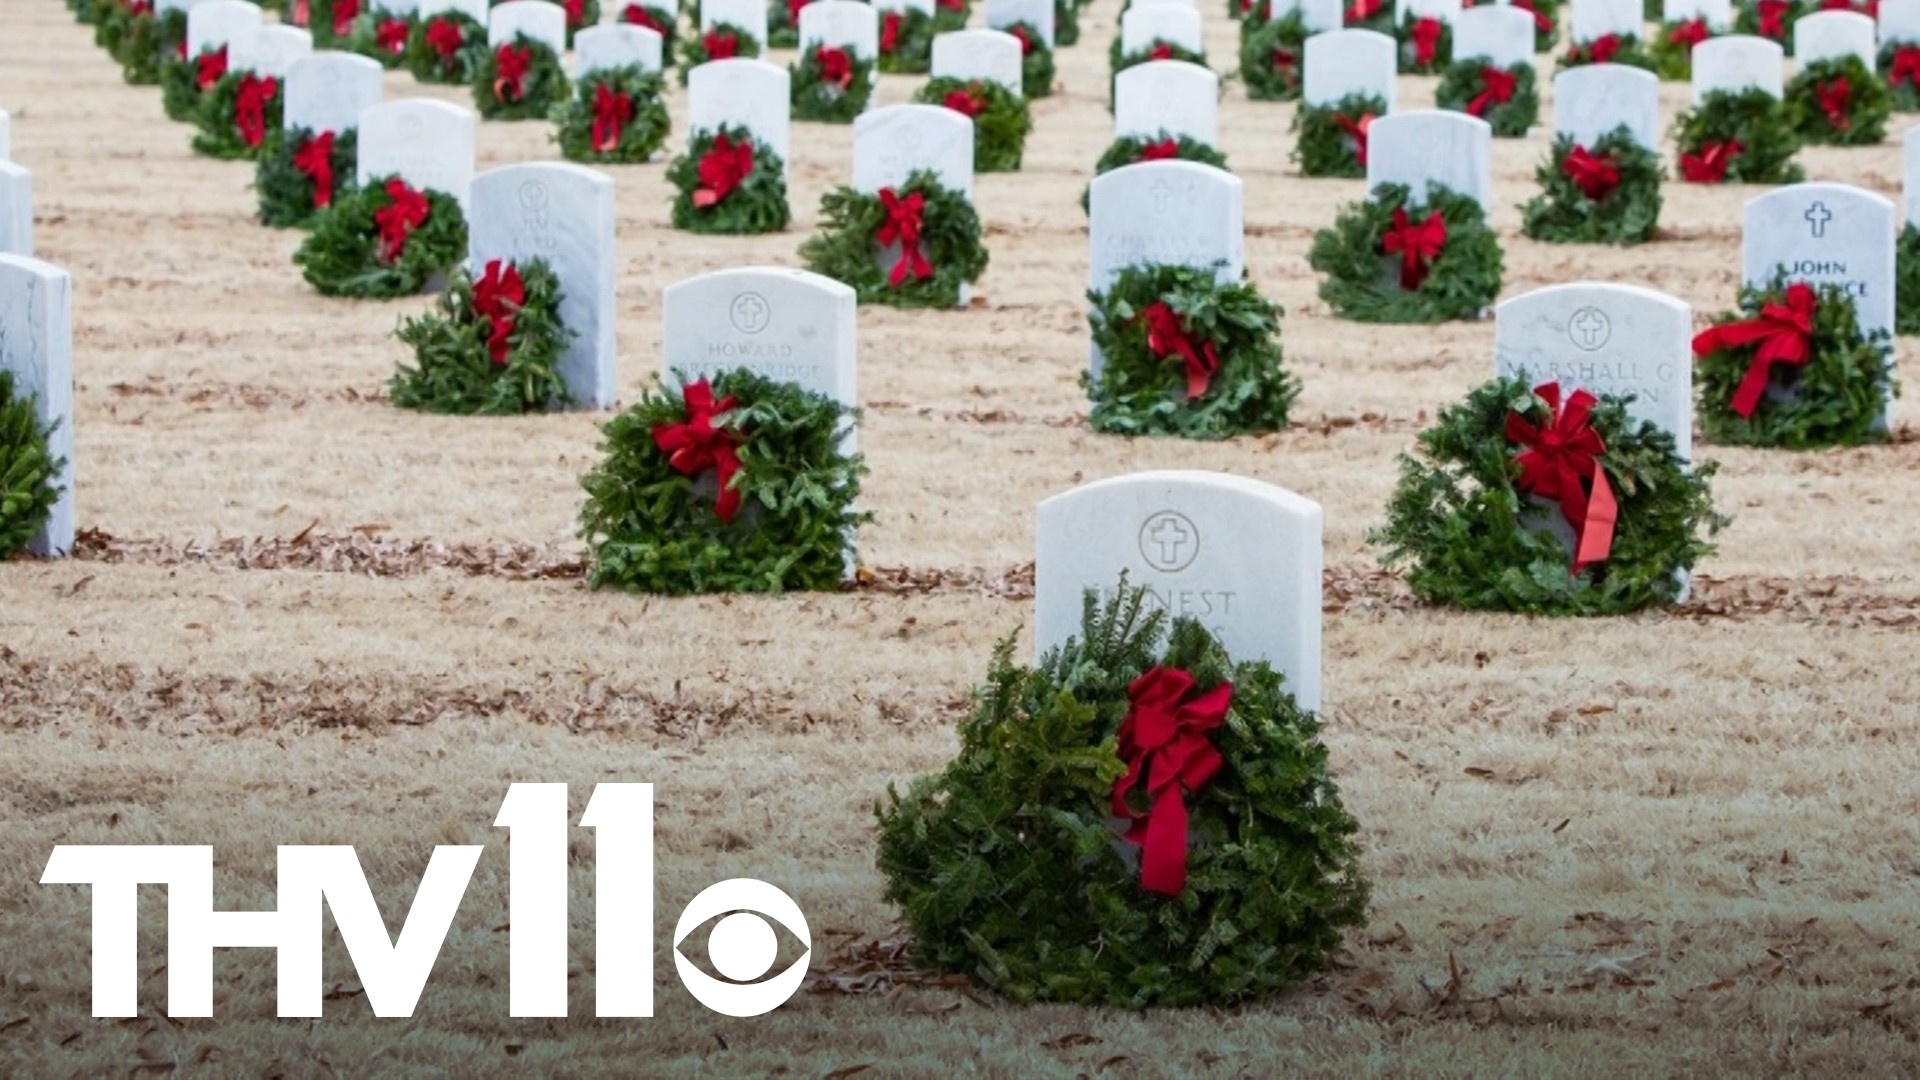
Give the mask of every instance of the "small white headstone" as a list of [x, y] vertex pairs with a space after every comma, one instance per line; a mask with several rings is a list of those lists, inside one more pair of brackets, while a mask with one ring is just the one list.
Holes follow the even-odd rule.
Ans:
[[819, 45], [847, 49], [862, 60], [875, 60], [878, 55], [878, 14], [872, 6], [859, 0], [814, 0], [801, 9], [798, 24], [799, 39], [803, 50]]
[[1041, 43], [1052, 49], [1055, 43], [1054, 0], [986, 0], [986, 24], [990, 29], [1005, 30], [1019, 23], [1025, 23], [1037, 32]]
[[510, 0], [491, 9], [487, 23], [489, 48], [495, 48], [512, 41], [518, 34], [545, 44], [558, 56], [564, 55], [566, 48], [566, 11], [561, 5], [544, 0]]
[[1908, 129], [1903, 139], [1903, 198], [1906, 223], [1920, 226], [1920, 125]]
[[858, 406], [856, 379], [856, 295], [846, 284], [804, 270], [758, 267], [716, 271], [667, 286], [662, 295], [663, 347], [663, 383], [673, 385], [676, 368], [691, 381], [733, 368], [746, 368], [766, 378], [793, 383], [849, 406]]
[[34, 254], [32, 175], [27, 169], [9, 161], [0, 161], [0, 254], [30, 256]]
[[439, 15], [449, 13], [465, 15], [481, 26], [487, 26], [489, 19], [489, 0], [418, 0], [418, 10], [419, 18], [424, 21]]
[[1623, 125], [1630, 129], [1637, 144], [1658, 153], [1660, 132], [1659, 79], [1651, 72], [1628, 65], [1607, 63], [1578, 66], [1561, 71], [1554, 79], [1554, 123], [1556, 135], [1570, 135], [1576, 145], [1592, 147], [1599, 139]]
[[1823, 10], [1801, 17], [1792, 24], [1796, 63], [1801, 67], [1822, 60], [1836, 59], [1851, 55], [1858, 57], [1870, 73], [1875, 70], [1878, 50], [1875, 21], [1869, 16], [1855, 11]]
[[931, 77], [997, 82], [1018, 97], [1022, 94], [1023, 53], [1019, 40], [1012, 35], [998, 30], [978, 29], [941, 33], [933, 38], [931, 56]]
[[1491, 127], [1486, 121], [1461, 112], [1425, 109], [1396, 113], [1374, 120], [1368, 131], [1367, 190], [1372, 191], [1385, 184], [1405, 184], [1410, 190], [1410, 204], [1423, 205], [1429, 183], [1438, 183], [1479, 202], [1483, 208], [1489, 208], [1490, 191]]
[[1395, 0], [1395, 25], [1402, 25], [1409, 17], [1413, 19], [1433, 18], [1450, 25], [1462, 14], [1463, 5], [1462, 0]]
[[925, 169], [935, 173], [941, 185], [972, 199], [974, 137], [972, 120], [956, 111], [929, 104], [903, 104], [872, 110], [856, 118], [854, 126], [852, 188], [866, 194], [903, 184], [913, 171]]
[[767, 4], [762, 0], [700, 0], [700, 28], [703, 35], [718, 24], [729, 24], [738, 28], [762, 46], [768, 41]]
[[471, 110], [433, 99], [409, 98], [371, 106], [361, 112], [358, 123], [356, 180], [363, 185], [378, 177], [396, 174], [416, 189], [433, 189], [455, 198], [471, 218], [470, 188], [474, 171], [476, 116]]
[[1733, 18], [1731, 0], [1663, 0], [1662, 21], [1672, 23], [1683, 23], [1698, 19], [1704, 19], [1708, 27], [1716, 33], [1723, 33], [1732, 26]]
[[294, 63], [313, 54], [312, 38], [308, 31], [284, 25], [269, 25], [236, 34], [228, 43], [228, 71], [233, 72], [250, 72], [258, 76], [283, 80]]
[[1204, 50], [1201, 15], [1196, 8], [1174, 3], [1155, 2], [1136, 4], [1128, 9], [1121, 19], [1122, 56], [1147, 50], [1158, 40], [1198, 54]]
[[1880, 0], [1877, 19], [1878, 37], [1882, 44], [1909, 44], [1920, 43], [1920, 0]]
[[226, 46], [240, 33], [260, 27], [263, 22], [262, 11], [257, 5], [239, 0], [204, 0], [188, 11], [186, 44], [189, 58], [196, 57], [209, 48], [218, 49]]
[[1110, 596], [1124, 570], [1130, 585], [1148, 589], [1148, 605], [1202, 622], [1236, 661], [1265, 660], [1285, 677], [1286, 686], [1301, 707], [1317, 711], [1321, 706], [1322, 511], [1319, 505], [1287, 490], [1245, 477], [1201, 471], [1153, 471], [1092, 482], [1042, 502], [1036, 513], [1035, 569], [1036, 653], [1040, 655], [1080, 634], [1084, 591]]
[[1456, 62], [1478, 58], [1496, 67], [1504, 69], [1530, 63], [1534, 53], [1535, 26], [1532, 15], [1527, 11], [1506, 5], [1485, 5], [1460, 12], [1452, 24], [1452, 56]]
[[1388, 112], [1394, 108], [1397, 73], [1397, 44], [1393, 38], [1375, 31], [1360, 29], [1342, 29], [1313, 35], [1305, 41], [1302, 95], [1305, 104], [1317, 107], [1328, 107], [1353, 94], [1376, 96], [1385, 102]]
[[1633, 285], [1584, 282], [1545, 287], [1499, 303], [1495, 310], [1495, 369], [1500, 376], [1525, 375], [1531, 385], [1557, 380], [1567, 392], [1579, 386], [1597, 394], [1636, 396], [1627, 409], [1634, 418], [1653, 423], [1674, 435], [1681, 458], [1691, 460], [1692, 404], [1692, 317], [1689, 305], [1667, 294]]
[[616, 395], [615, 308], [615, 217], [613, 180], [603, 173], [572, 163], [538, 162], [503, 167], [480, 174], [471, 182], [474, 211], [470, 224], [469, 269], [477, 277], [491, 259], [525, 262], [537, 257], [546, 260], [558, 279], [562, 297], [559, 311], [562, 322], [574, 334], [560, 360], [558, 371], [579, 408], [610, 409]]
[[370, 58], [348, 53], [331, 51], [318, 53], [295, 62], [288, 70], [283, 97], [283, 122], [286, 129], [305, 128], [316, 133], [329, 131], [339, 133], [355, 127], [363, 110], [380, 102], [382, 95], [383, 72], [380, 64]]
[[1803, 183], [1779, 187], [1748, 201], [1743, 211], [1742, 280], [1750, 286], [1763, 287], [1783, 268], [1790, 279], [1818, 285], [1842, 283], [1854, 301], [1861, 330], [1893, 332], [1895, 313], [1894, 277], [1896, 222], [1894, 203], [1879, 194], [1849, 185], [1830, 183]]
[[1119, 72], [1115, 77], [1115, 138], [1154, 137], [1163, 132], [1177, 137], [1184, 136], [1210, 147], [1218, 145], [1217, 114], [1220, 91], [1218, 75], [1204, 66], [1184, 61], [1166, 61], [1135, 65]]
[[1609, 35], [1639, 38], [1642, 34], [1643, 0], [1571, 0], [1570, 34], [1572, 42], [1584, 44]]
[[1726, 35], [1701, 42], [1692, 49], [1692, 101], [1697, 106], [1709, 92], [1738, 92], [1758, 87], [1777, 99], [1784, 95], [1784, 50], [1778, 43], [1753, 35]]
[[788, 70], [757, 59], [732, 58], [698, 65], [689, 72], [688, 119], [690, 133], [711, 132], [726, 126], [742, 126], [756, 139], [768, 145], [783, 162], [789, 162], [790, 78]]
[[604, 24], [580, 30], [574, 37], [574, 78], [578, 79], [597, 71], [636, 67], [645, 73], [659, 74], [663, 65], [663, 39], [659, 33], [649, 28], [626, 24]]
[[[1175, 158], [1131, 164], [1094, 177], [1089, 190], [1090, 290], [1106, 291], [1124, 268], [1145, 264], [1166, 264], [1212, 269], [1218, 282], [1238, 282], [1244, 271], [1244, 184], [1238, 177], [1210, 165]], [[1104, 362], [1099, 347], [1090, 345], [1090, 370], [1097, 376]]]
[[73, 548], [75, 533], [73, 485], [73, 398], [71, 352], [71, 279], [65, 270], [32, 258], [0, 252], [0, 366], [14, 375], [16, 395], [33, 395], [37, 422], [43, 427], [57, 424], [48, 442], [51, 455], [67, 462], [56, 480], [63, 489], [44, 528], [28, 544], [28, 551], [41, 556], [63, 556]]
[[1338, 30], [1344, 25], [1344, 9], [1341, 0], [1268, 0], [1269, 20], [1279, 20], [1296, 11], [1301, 13], [1303, 27], [1309, 35]]

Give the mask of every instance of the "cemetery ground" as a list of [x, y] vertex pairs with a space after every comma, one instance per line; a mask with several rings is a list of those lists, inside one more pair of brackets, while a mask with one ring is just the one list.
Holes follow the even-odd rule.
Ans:
[[[1333, 320], [1317, 299], [1306, 247], [1361, 183], [1299, 180], [1288, 163], [1290, 106], [1250, 104], [1230, 86], [1220, 138], [1247, 189], [1247, 258], [1255, 282], [1283, 304], [1286, 359], [1305, 384], [1294, 427], [1281, 435], [1215, 445], [1093, 436], [1084, 427], [1086, 241], [1077, 196], [1108, 135], [1105, 52], [1118, 2], [1090, 8], [1083, 42], [1058, 54], [1064, 93], [1038, 102], [1025, 171], [976, 181], [993, 263], [965, 312], [860, 311], [861, 444], [870, 463], [860, 585], [841, 594], [667, 599], [586, 591], [573, 523], [604, 415], [461, 420], [404, 413], [384, 401], [396, 320], [430, 302], [348, 303], [316, 297], [288, 261], [299, 236], [255, 225], [249, 166], [194, 157], [152, 90], [128, 88], [59, 2], [0, 4], [0, 106], [14, 113], [14, 157], [34, 171], [40, 254], [75, 276], [77, 557], [0, 566], [0, 1074], [393, 1075], [592, 1074], [955, 1076], [1897, 1074], [1920, 1063], [1920, 684], [1914, 664], [1920, 408], [1908, 390], [1889, 446], [1806, 454], [1695, 447], [1724, 466], [1714, 491], [1734, 522], [1678, 612], [1581, 621], [1452, 614], [1418, 608], [1365, 543], [1416, 431], [1492, 371], [1492, 322], [1373, 328]], [[1015, 1005], [905, 966], [873, 862], [873, 800], [943, 761], [996, 639], [1030, 627], [1033, 507], [1076, 483], [1145, 468], [1218, 469], [1284, 485], [1326, 506], [1325, 734], [1375, 889], [1369, 919], [1326, 975], [1258, 1008], [1141, 1013]], [[53, 844], [213, 844], [222, 908], [271, 908], [276, 844], [354, 843], [389, 926], [399, 923], [434, 844], [488, 845], [414, 1018], [375, 1021], [337, 942], [329, 940], [325, 1020], [275, 1020], [273, 958], [253, 950], [220, 954], [213, 1020], [167, 1020], [158, 893], [144, 890], [140, 1020], [89, 1020], [87, 890], [35, 884]], [[573, 832], [573, 1020], [509, 1019], [505, 831], [490, 827], [508, 783], [569, 782], [575, 819], [596, 781], [652, 781], [658, 798], [657, 1016], [591, 1020], [593, 840]], [[1744, 189], [1667, 184], [1662, 242], [1642, 249], [1555, 248], [1519, 239], [1517, 210], [1549, 143], [1539, 130], [1494, 144], [1495, 222], [1506, 245], [1505, 296], [1580, 278], [1646, 284], [1692, 303], [1697, 320], [1732, 304]], [[824, 191], [847, 176], [849, 129], [796, 125], [791, 232], [736, 240], [673, 233], [661, 166], [618, 167], [620, 399], [629, 403], [655, 372], [662, 287], [709, 269], [794, 261]], [[701, 1009], [668, 975], [672, 918], [701, 887], [733, 875], [764, 878], [794, 895], [813, 929], [809, 987], [772, 1015], [736, 1021]], [[1900, 121], [1881, 147], [1803, 152], [1809, 175], [1898, 193]], [[546, 124], [485, 124], [480, 168], [553, 156]], [[1232, 57], [1232, 26], [1208, 5], [1210, 54]], [[388, 92], [465, 97], [390, 73]], [[877, 102], [905, 101], [915, 80], [884, 76]], [[1408, 78], [1401, 105], [1430, 102], [1434, 79]], [[1899, 342], [1900, 375], [1920, 385], [1911, 341]], [[1687, 89], [1662, 86], [1669, 118]]]

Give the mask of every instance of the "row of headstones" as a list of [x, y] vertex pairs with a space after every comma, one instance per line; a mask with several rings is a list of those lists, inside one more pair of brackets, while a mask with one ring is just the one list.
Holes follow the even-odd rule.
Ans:
[[[1450, 26], [1455, 59], [1486, 55], [1480, 48], [1495, 48], [1496, 62], [1506, 65], [1530, 60], [1536, 40], [1532, 13], [1510, 7], [1511, 0], [1501, 0], [1497, 6], [1470, 6], [1462, 0], [1396, 0], [1394, 22], [1398, 26], [1408, 18], [1433, 18]], [[1876, 23], [1880, 42], [1920, 41], [1920, 0], [1881, 0], [1873, 17], [1853, 11], [1825, 10], [1810, 13], [1794, 20], [1795, 53], [1801, 55], [1802, 40], [1816, 46], [1816, 57], [1841, 55], [1852, 48], [1825, 45], [1829, 35], [1857, 42], [1863, 26], [1869, 54], [1875, 53]], [[1642, 0], [1569, 0], [1568, 37], [1577, 46], [1609, 36], [1640, 38], [1645, 25]], [[1702, 19], [1714, 33], [1724, 33], [1734, 22], [1732, 0], [1662, 0], [1662, 21], [1676, 23]], [[1339, 0], [1268, 0], [1273, 18], [1298, 10], [1308, 34], [1341, 29], [1345, 10]], [[1518, 14], [1521, 19], [1490, 19], [1487, 12], [1504, 10]], [[1525, 26], [1524, 39], [1502, 25]], [[1814, 30], [1803, 38], [1800, 27], [1813, 22]], [[1514, 51], [1523, 40], [1524, 51]]]

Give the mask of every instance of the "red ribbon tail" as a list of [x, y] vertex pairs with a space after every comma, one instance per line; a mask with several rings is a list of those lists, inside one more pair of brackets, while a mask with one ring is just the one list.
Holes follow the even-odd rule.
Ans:
[[1592, 563], [1603, 561], [1609, 556], [1618, 513], [1617, 501], [1611, 489], [1604, 467], [1596, 461], [1590, 497], [1587, 504], [1585, 525], [1577, 542], [1573, 568], [1575, 572]]
[[1187, 867], [1188, 815], [1181, 786], [1176, 780], [1155, 796], [1147, 822], [1141, 857], [1141, 883], [1146, 890], [1168, 896], [1178, 896], [1184, 889]]
[[1751, 417], [1758, 407], [1765, 393], [1770, 377], [1772, 363], [1756, 355], [1749, 365], [1731, 400], [1731, 407], [1735, 413], [1744, 419]]

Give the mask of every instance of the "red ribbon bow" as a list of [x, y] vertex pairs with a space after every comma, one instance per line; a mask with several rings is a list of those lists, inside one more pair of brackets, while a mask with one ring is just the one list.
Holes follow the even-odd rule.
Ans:
[[227, 47], [223, 46], [214, 51], [202, 53], [196, 60], [196, 79], [198, 88], [203, 92], [208, 90], [222, 79], [228, 70]]
[[652, 428], [651, 433], [658, 448], [669, 455], [669, 464], [684, 476], [696, 476], [711, 468], [717, 470], [719, 490], [715, 505], [716, 515], [724, 522], [732, 522], [739, 509], [741, 494], [732, 489], [731, 480], [742, 469], [736, 450], [740, 441], [734, 432], [714, 427], [714, 419], [738, 406], [732, 395], [716, 402], [709, 381], [703, 379], [683, 387], [683, 399], [687, 409], [687, 419], [684, 423], [659, 425]]
[[1436, 60], [1438, 44], [1444, 27], [1440, 20], [1430, 17], [1422, 17], [1414, 22], [1410, 30], [1410, 37], [1414, 47], [1414, 58], [1417, 65], [1423, 67], [1429, 66]]
[[739, 36], [729, 31], [712, 30], [703, 36], [702, 43], [709, 60], [715, 60], [733, 58], [739, 55]]
[[1173, 53], [1171, 45], [1163, 42], [1155, 42], [1149, 50], [1149, 59], [1155, 61], [1172, 59]]
[[310, 0], [295, 0], [291, 15], [293, 25], [300, 27], [307, 27], [310, 22]]
[[1552, 20], [1545, 14], [1539, 10], [1531, 0], [1512, 0], [1512, 7], [1525, 11], [1533, 16], [1537, 33], [1546, 33], [1552, 31], [1554, 25]]
[[1363, 23], [1377, 16], [1383, 7], [1384, 0], [1354, 0], [1345, 11], [1344, 20], [1347, 24]]
[[1603, 199], [1617, 187], [1621, 179], [1619, 170], [1615, 161], [1611, 156], [1595, 156], [1584, 147], [1576, 144], [1562, 162], [1561, 170], [1583, 193], [1588, 199], [1596, 202]]
[[665, 37], [666, 27], [650, 12], [643, 6], [637, 3], [628, 5], [622, 12], [621, 19], [625, 23], [651, 29]]
[[1031, 54], [1035, 46], [1035, 42], [1024, 25], [1015, 25], [1009, 30], [1020, 43], [1023, 56]]
[[297, 170], [309, 177], [313, 187], [313, 206], [317, 209], [330, 207], [332, 201], [334, 181], [331, 157], [335, 140], [334, 132], [324, 131], [308, 139], [293, 156], [292, 163]]
[[[1604, 442], [1588, 421], [1597, 399], [1586, 390], [1576, 390], [1562, 407], [1559, 383], [1553, 382], [1537, 386], [1533, 392], [1549, 406], [1549, 423], [1541, 429], [1517, 412], [1508, 412], [1505, 433], [1508, 441], [1525, 448], [1515, 459], [1520, 468], [1519, 487], [1523, 492], [1559, 502], [1563, 516], [1576, 535], [1573, 572], [1608, 558], [1618, 512], [1617, 503], [1598, 457], [1605, 452]], [[1583, 487], [1582, 480], [1591, 480], [1591, 494]]]
[[903, 22], [903, 15], [895, 10], [883, 14], [881, 22], [878, 47], [881, 53], [891, 55], [897, 47], [898, 38]]
[[966, 89], [957, 89], [949, 91], [943, 99], [943, 103], [947, 108], [961, 113], [969, 117], [977, 117], [983, 113], [987, 106], [985, 99], [975, 93], [973, 87]]
[[1213, 342], [1203, 342], [1197, 350], [1181, 324], [1181, 319], [1165, 301], [1157, 301], [1140, 311], [1140, 318], [1146, 324], [1148, 345], [1156, 359], [1165, 360], [1176, 354], [1185, 362], [1188, 399], [1200, 398], [1208, 391], [1211, 378], [1219, 369], [1220, 364]]
[[711, 147], [702, 157], [698, 165], [699, 185], [691, 195], [692, 205], [698, 209], [710, 208], [724, 199], [743, 182], [754, 166], [753, 144], [751, 139], [744, 139], [736, 146], [724, 132], [716, 135]]
[[1888, 79], [1890, 85], [1897, 85], [1905, 81], [1920, 89], [1920, 45], [1902, 45], [1895, 48]]
[[1283, 48], [1275, 47], [1271, 54], [1270, 61], [1273, 68], [1279, 73], [1286, 74], [1293, 72], [1299, 61], [1299, 57], [1296, 53]]
[[608, 153], [618, 148], [625, 125], [633, 119], [635, 112], [631, 94], [613, 91], [607, 83], [601, 83], [596, 87], [591, 134], [593, 148], [596, 153]]
[[1436, 259], [1442, 254], [1447, 237], [1445, 221], [1439, 210], [1432, 210], [1423, 222], [1413, 223], [1405, 207], [1394, 210], [1392, 226], [1383, 238], [1383, 249], [1388, 254], [1401, 253], [1401, 287], [1409, 292], [1420, 288]]
[[843, 91], [850, 87], [853, 77], [852, 58], [846, 49], [822, 45], [816, 47], [815, 56], [821, 75], [822, 82], [837, 84]]
[[584, 0], [562, 0], [566, 25], [570, 30], [579, 28], [583, 25], [585, 18]]
[[241, 76], [234, 107], [234, 125], [246, 147], [258, 148], [264, 140], [266, 132], [266, 108], [276, 95], [278, 88], [277, 80], [271, 77], [260, 78], [248, 71]]
[[359, 0], [335, 0], [332, 15], [332, 32], [335, 37], [344, 38], [350, 35], [353, 21], [360, 13]]
[[1758, 318], [1744, 322], [1727, 323], [1709, 328], [1695, 337], [1691, 346], [1696, 356], [1705, 356], [1720, 350], [1757, 345], [1753, 358], [1731, 401], [1731, 407], [1741, 418], [1750, 418], [1764, 396], [1773, 363], [1806, 364], [1811, 356], [1812, 325], [1817, 305], [1817, 294], [1808, 284], [1797, 282], [1787, 286], [1783, 304], [1768, 303], [1764, 305]]
[[1703, 18], [1696, 18], [1671, 27], [1667, 39], [1670, 44], [1684, 46], [1690, 49], [1710, 38], [1710, 30]]
[[1171, 159], [1177, 158], [1178, 146], [1177, 140], [1169, 138], [1155, 142], [1145, 143], [1141, 148], [1136, 161], [1140, 162]]
[[489, 261], [480, 280], [473, 285], [472, 308], [475, 315], [488, 321], [490, 325], [488, 348], [493, 365], [505, 367], [510, 349], [509, 338], [515, 327], [515, 320], [525, 301], [524, 284], [516, 265], [496, 259]]
[[952, 11], [963, 12], [967, 11], [967, 0], [936, 0], [936, 7]]
[[800, 11], [811, 0], [787, 0], [787, 9], [790, 23], [797, 28], [800, 20]]
[[1584, 59], [1594, 63], [1607, 63], [1613, 61], [1622, 47], [1622, 40], [1618, 35], [1609, 33], [1593, 40], [1582, 47], [1577, 45], [1571, 52], [1576, 59]]
[[403, 254], [409, 235], [427, 220], [430, 204], [425, 196], [396, 177], [387, 182], [386, 189], [391, 204], [375, 213], [375, 223], [380, 235], [379, 259], [382, 264], [391, 264]]
[[1830, 127], [1836, 131], [1846, 132], [1851, 126], [1850, 109], [1851, 86], [1849, 78], [1843, 75], [1825, 83], [1815, 83], [1814, 90], [1816, 101], [1824, 113]]
[[520, 101], [525, 95], [525, 81], [530, 71], [532, 55], [530, 47], [502, 44], [496, 51], [497, 75], [492, 85], [495, 97], [502, 101]]
[[898, 289], [910, 276], [917, 280], [932, 276], [934, 267], [919, 247], [923, 223], [924, 196], [917, 191], [901, 199], [891, 187], [880, 189], [877, 194], [887, 215], [886, 219], [875, 231], [874, 240], [883, 247], [898, 242], [902, 250], [890, 273], [889, 286]]
[[410, 36], [410, 26], [404, 19], [385, 19], [376, 26], [375, 37], [377, 47], [393, 55], [400, 55], [404, 53]]
[[1334, 120], [1354, 142], [1354, 152], [1357, 163], [1364, 166], [1367, 162], [1368, 152], [1368, 130], [1375, 115], [1369, 113], [1363, 115], [1357, 122], [1350, 119], [1343, 114], [1336, 114]]
[[464, 35], [460, 27], [449, 19], [434, 19], [427, 26], [424, 37], [427, 43], [435, 52], [443, 66], [452, 64], [455, 54], [464, 46]]
[[[1224, 761], [1206, 733], [1222, 725], [1232, 698], [1232, 685], [1224, 682], [1191, 700], [1184, 700], [1195, 687], [1191, 674], [1177, 668], [1153, 667], [1128, 685], [1130, 708], [1117, 736], [1117, 751], [1129, 770], [1115, 785], [1111, 797], [1111, 815], [1133, 822], [1124, 838], [1141, 848], [1141, 884], [1147, 891], [1175, 897], [1184, 890], [1187, 868], [1188, 822], [1185, 794], [1203, 787], [1220, 769]], [[1136, 786], [1145, 786], [1152, 803], [1147, 811], [1136, 814], [1125, 798]]]
[[1682, 154], [1680, 161], [1683, 177], [1686, 181], [1696, 183], [1719, 183], [1724, 180], [1731, 161], [1744, 151], [1741, 144], [1733, 140], [1703, 144], [1700, 154]]
[[1516, 76], [1504, 70], [1491, 66], [1483, 66], [1480, 73], [1482, 90], [1468, 104], [1466, 112], [1474, 117], [1482, 117], [1491, 106], [1511, 102], [1516, 88]]
[[1789, 0], [1758, 0], [1756, 7], [1760, 35], [1777, 40], [1785, 37], [1785, 17], [1789, 10]]

